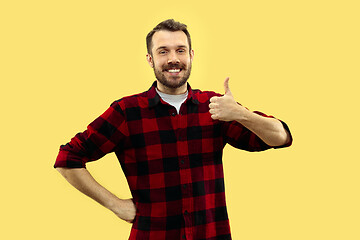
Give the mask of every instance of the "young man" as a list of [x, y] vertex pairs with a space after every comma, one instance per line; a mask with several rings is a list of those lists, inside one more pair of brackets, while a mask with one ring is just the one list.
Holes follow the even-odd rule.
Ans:
[[[231, 239], [229, 223], [225, 200], [222, 160], [222, 152], [226, 143], [243, 150], [256, 151], [290, 146], [293, 140], [286, 123], [259, 112], [251, 112], [236, 102], [229, 88], [229, 78], [225, 79], [224, 85], [225, 91], [224, 95], [192, 89], [187, 82], [190, 75], [194, 52], [191, 47], [191, 39], [185, 25], [171, 19], [158, 24], [147, 36], [147, 61], [154, 70], [156, 80], [148, 91], [115, 101], [100, 117], [93, 121], [83, 133], [79, 133], [66, 145], [61, 146], [55, 165], [58, 171], [75, 187], [113, 212], [120, 218], [133, 224], [129, 239], [169, 240], [186, 239]], [[86, 163], [100, 158], [109, 152], [115, 152], [127, 179], [134, 199], [121, 200], [99, 184], [84, 167]]]

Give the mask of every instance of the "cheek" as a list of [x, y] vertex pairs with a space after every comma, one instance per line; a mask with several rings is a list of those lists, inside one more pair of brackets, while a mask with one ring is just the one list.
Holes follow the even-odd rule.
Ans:
[[182, 58], [181, 60], [184, 64], [185, 63], [189, 65], [191, 62], [191, 58], [187, 56], [187, 57]]
[[153, 68], [155, 71], [162, 72], [163, 66], [164, 65], [159, 64], [161, 63], [155, 62], [153, 64]]
[[155, 59], [157, 60], [153, 60], [153, 66], [158, 68], [162, 68], [165, 64], [165, 62], [160, 59]]

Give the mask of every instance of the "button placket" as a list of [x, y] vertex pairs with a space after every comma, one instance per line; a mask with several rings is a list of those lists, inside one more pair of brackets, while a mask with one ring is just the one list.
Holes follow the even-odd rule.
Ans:
[[177, 143], [179, 152], [179, 161], [181, 185], [181, 190], [183, 198], [182, 201], [182, 211], [183, 217], [185, 224], [185, 239], [191, 238], [193, 221], [192, 218], [193, 206], [193, 202], [191, 196], [192, 196], [191, 175], [189, 167], [188, 147], [187, 138], [187, 116], [183, 108], [177, 116], [178, 123], [177, 127], [176, 134], [178, 141]]

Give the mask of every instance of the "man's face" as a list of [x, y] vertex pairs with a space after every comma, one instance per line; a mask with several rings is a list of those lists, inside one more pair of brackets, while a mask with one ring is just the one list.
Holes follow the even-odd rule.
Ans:
[[192, 62], [193, 58], [193, 50], [189, 51], [189, 46], [186, 34], [182, 31], [171, 32], [162, 30], [157, 32], [153, 35], [152, 42], [152, 54], [147, 54], [147, 59], [150, 65], [154, 70], [155, 75], [158, 81], [163, 85], [168, 88], [175, 89], [180, 87], [184, 85], [187, 81], [190, 75]]

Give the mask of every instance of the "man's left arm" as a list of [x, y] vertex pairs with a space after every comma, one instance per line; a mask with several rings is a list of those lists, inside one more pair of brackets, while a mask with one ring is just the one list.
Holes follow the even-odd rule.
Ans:
[[282, 123], [278, 120], [274, 118], [265, 117], [250, 111], [236, 102], [229, 88], [229, 78], [226, 78], [224, 84], [225, 94], [220, 97], [212, 97], [210, 100], [210, 111], [211, 117], [215, 120], [226, 121], [237, 121], [245, 127], [254, 133], [262, 140], [268, 145], [273, 147], [286, 145], [291, 141], [291, 137], [289, 132], [285, 129]]

